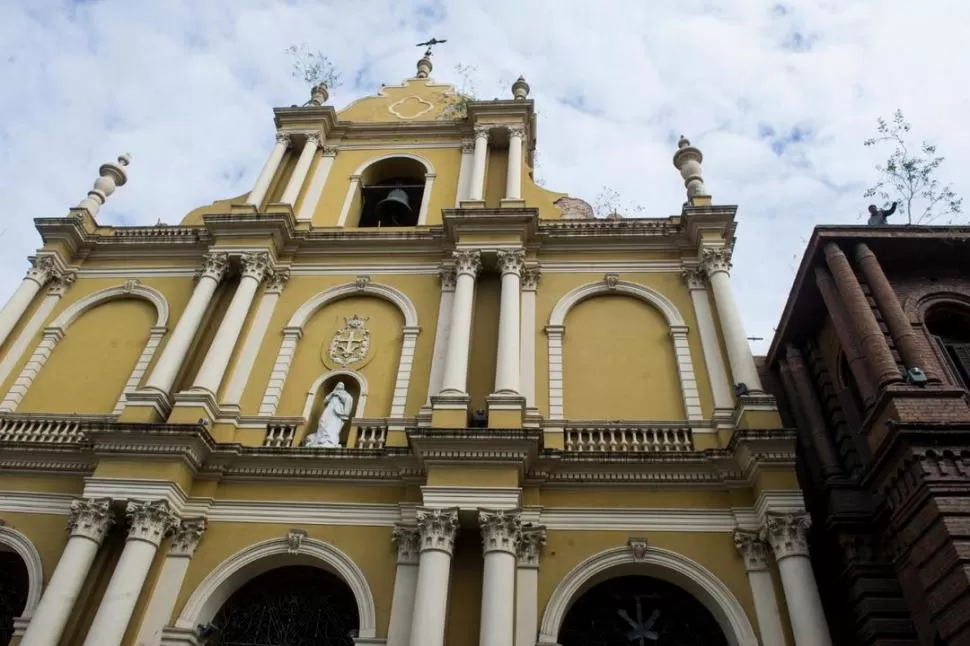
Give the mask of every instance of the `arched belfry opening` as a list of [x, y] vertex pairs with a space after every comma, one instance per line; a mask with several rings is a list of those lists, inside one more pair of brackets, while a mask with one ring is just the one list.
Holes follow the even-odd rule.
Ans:
[[367, 167], [360, 177], [360, 208], [359, 227], [409, 227], [418, 224], [422, 203], [428, 197], [424, 195], [427, 170], [421, 162], [407, 157], [392, 157], [377, 162]]
[[934, 307], [926, 314], [925, 321], [928, 330], [933, 337], [944, 360], [944, 364], [954, 384], [970, 389], [970, 308], [946, 304]]
[[27, 566], [16, 552], [4, 550], [0, 545], [0, 644], [7, 644], [12, 638], [14, 631], [14, 619], [21, 616], [25, 609], [29, 592], [29, 574]]

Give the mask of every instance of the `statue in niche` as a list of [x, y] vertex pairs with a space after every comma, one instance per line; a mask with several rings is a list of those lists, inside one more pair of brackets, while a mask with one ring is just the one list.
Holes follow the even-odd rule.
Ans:
[[324, 409], [321, 415], [315, 432], [304, 438], [303, 447], [328, 448], [340, 447], [340, 436], [343, 426], [350, 417], [354, 401], [353, 397], [346, 389], [344, 383], [340, 380], [333, 389], [324, 399]]

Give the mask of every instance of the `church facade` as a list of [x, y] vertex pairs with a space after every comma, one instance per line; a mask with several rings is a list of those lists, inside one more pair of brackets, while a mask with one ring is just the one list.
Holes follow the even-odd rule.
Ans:
[[387, 644], [391, 646], [563, 646], [656, 643], [791, 646], [831, 644], [806, 545], [810, 523], [795, 474], [795, 432], [783, 426], [774, 399], [764, 392], [738, 313], [730, 278], [736, 207], [715, 205], [702, 177], [702, 154], [682, 137], [673, 156], [688, 196], [679, 214], [662, 218], [594, 217], [588, 203], [538, 186], [532, 176], [538, 125], [526, 81], [518, 79], [508, 100], [472, 101], [431, 80], [427, 54], [413, 77], [336, 111], [320, 87], [306, 106], [275, 109], [276, 143], [251, 192], [190, 211], [178, 226], [117, 227], [98, 224], [98, 209], [127, 179], [127, 158], [102, 166], [93, 190], [68, 216], [36, 220], [43, 242], [19, 288], [0, 314], [0, 584], [1, 638], [22, 646], [79, 645]]

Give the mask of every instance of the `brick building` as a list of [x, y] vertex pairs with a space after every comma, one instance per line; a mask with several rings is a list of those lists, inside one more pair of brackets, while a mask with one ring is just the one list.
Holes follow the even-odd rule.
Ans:
[[764, 367], [790, 426], [798, 427], [797, 470], [812, 520], [811, 543], [814, 564], [835, 644], [970, 645], [970, 322], [970, 227], [825, 227], [816, 228], [803, 258]]

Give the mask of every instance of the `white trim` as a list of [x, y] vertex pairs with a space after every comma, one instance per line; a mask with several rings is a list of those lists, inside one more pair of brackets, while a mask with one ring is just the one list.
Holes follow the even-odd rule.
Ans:
[[[669, 327], [682, 326], [686, 327], [686, 323], [676, 306], [666, 297], [654, 289], [642, 284], [621, 280], [617, 280], [613, 287], [605, 281], [587, 283], [575, 288], [560, 298], [553, 309], [549, 319], [549, 326], [562, 326], [567, 313], [576, 305], [585, 300], [603, 294], [621, 294], [635, 297], [656, 307], [664, 316]], [[547, 270], [544, 263], [542, 269]]]
[[335, 155], [329, 155], [324, 153], [325, 145], [321, 145], [321, 147], [315, 154], [320, 157], [303, 195], [303, 200], [296, 215], [297, 221], [311, 221], [324, 189], [335, 159]]
[[292, 554], [288, 539], [282, 537], [257, 543], [238, 552], [221, 563], [199, 584], [186, 603], [176, 623], [176, 627], [193, 629], [200, 624], [210, 621], [233, 592], [255, 576], [288, 563], [308, 563], [334, 573], [346, 583], [354, 595], [357, 602], [359, 617], [359, 638], [370, 639], [376, 637], [376, 611], [371, 590], [363, 573], [350, 557], [335, 547], [319, 540], [306, 537], [302, 540], [297, 554]]
[[479, 508], [496, 509], [517, 509], [520, 503], [521, 495], [521, 488], [515, 487], [440, 486], [421, 486], [424, 506], [446, 508], [457, 507], [463, 510], [475, 510]]
[[763, 523], [767, 512], [773, 512], [793, 514], [805, 512], [805, 504], [803, 494], [796, 490], [764, 490], [759, 495], [755, 503], [754, 510], [760, 523]]
[[461, 153], [461, 157], [457, 182], [456, 197], [454, 207], [459, 209], [461, 201], [467, 200], [468, 186], [470, 182], [471, 168], [473, 157], [473, 150], [468, 150], [467, 152], [463, 149]]
[[438, 316], [436, 326], [428, 389], [425, 406], [431, 406], [431, 397], [439, 394], [441, 390], [447, 349], [448, 337], [450, 333], [454, 294], [454, 289], [442, 286], [440, 293]]
[[261, 298], [240, 351], [222, 398], [221, 406], [238, 406], [242, 397], [254, 364], [266, 335], [267, 330], [280, 297], [280, 292], [276, 290], [270, 291], [263, 290]]
[[700, 564], [677, 553], [654, 547], [647, 547], [643, 557], [635, 560], [633, 552], [628, 546], [605, 550], [586, 559], [570, 571], [555, 588], [546, 606], [540, 628], [539, 643], [556, 643], [560, 627], [571, 605], [585, 592], [594, 585], [613, 576], [636, 572], [662, 579], [679, 586], [692, 595], [708, 609], [717, 621], [731, 646], [758, 646], [759, 642], [743, 608], [728, 587]]
[[302, 415], [303, 419], [309, 421], [311, 410], [318, 391], [327, 380], [335, 376], [344, 376], [356, 381], [358, 385], [359, 391], [358, 401], [354, 410], [354, 418], [365, 418], [364, 413], [368, 395], [368, 384], [366, 379], [363, 374], [349, 369], [337, 369], [327, 371], [316, 379], [311, 385], [308, 391], [306, 400]]
[[425, 182], [422, 195], [422, 200], [417, 223], [417, 226], [422, 226], [426, 225], [427, 218], [430, 200], [436, 175], [432, 173], [426, 173], [425, 178]]
[[113, 415], [120, 415], [123, 411], [127, 403], [127, 394], [133, 392], [139, 388], [141, 380], [145, 374], [163, 337], [168, 330], [165, 328], [158, 328], [156, 327], [151, 329], [149, 338], [127, 381], [125, 386], [112, 412]]
[[96, 306], [109, 301], [133, 297], [149, 300], [155, 307], [158, 316], [153, 327], [166, 327], [169, 316], [169, 306], [164, 296], [156, 289], [139, 283], [114, 286], [95, 292], [73, 303], [62, 312], [48, 327], [65, 330], [82, 314]]
[[588, 531], [633, 531], [646, 532], [652, 531], [689, 532], [732, 532], [736, 529], [756, 530], [760, 526], [752, 509], [657, 508], [600, 507], [594, 508], [572, 507], [543, 508], [537, 522], [551, 530]]
[[[426, 157], [412, 153], [392, 153], [368, 159], [359, 165], [352, 175], [360, 176], [371, 166], [375, 164], [389, 159], [404, 158], [410, 159], [421, 163], [425, 169], [425, 173], [431, 174], [435, 174], [435, 170], [432, 163]], [[380, 147], [385, 149], [385, 146]]]
[[410, 143], [395, 144], [391, 143], [362, 143], [358, 144], [342, 143], [338, 146], [340, 151], [355, 150], [363, 151], [370, 150], [406, 150], [411, 151], [425, 149], [460, 148], [462, 143], [455, 141], [449, 142], [423, 142], [417, 145]]
[[209, 522], [230, 522], [243, 523], [327, 525], [385, 527], [391, 527], [402, 519], [400, 509], [398, 504], [367, 503], [302, 502], [277, 500], [256, 501], [251, 500], [221, 500], [213, 502], [206, 512]]
[[716, 409], [734, 409], [734, 396], [724, 361], [711, 306], [708, 297], [708, 292], [706, 288], [698, 288], [688, 287], [696, 317], [702, 352], [706, 366]]
[[0, 492], [0, 512], [7, 513], [66, 515], [70, 513], [71, 505], [77, 496], [70, 494], [62, 494], [5, 490]]
[[56, 306], [62, 296], [62, 292], [58, 291], [54, 293], [49, 292], [23, 328], [11, 346], [0, 364], [0, 384], [3, 384], [31, 342], [37, 334], [50, 314]]
[[0, 552], [4, 545], [20, 557], [26, 566], [28, 577], [28, 592], [26, 602], [23, 610], [19, 616], [22, 619], [30, 619], [40, 602], [42, 594], [44, 578], [43, 573], [43, 565], [39, 552], [27, 536], [12, 527], [0, 525]]
[[579, 261], [567, 260], [543, 261], [542, 266], [543, 273], [582, 273], [601, 274], [605, 272], [618, 273], [680, 273], [682, 266], [679, 261], [663, 260], [638, 260], [630, 261], [608, 260], [599, 261], [583, 260]]
[[187, 499], [187, 495], [179, 484], [166, 480], [158, 480], [131, 478], [92, 477], [86, 477], [82, 497], [89, 498], [110, 498], [114, 500], [132, 500], [145, 501], [166, 500], [174, 513], [180, 513]]
[[404, 317], [406, 327], [418, 327], [418, 318], [416, 309], [409, 297], [399, 290], [389, 285], [370, 281], [361, 286], [354, 282], [349, 282], [329, 288], [315, 295], [302, 304], [289, 320], [286, 327], [302, 329], [310, 317], [317, 311], [329, 303], [343, 298], [360, 295], [370, 295], [382, 298], [396, 305]]
[[535, 393], [536, 389], [536, 302], [537, 298], [536, 289], [522, 289], [520, 296], [520, 342], [519, 346], [520, 392], [525, 399], [527, 408], [536, 408], [536, 403]]
[[360, 175], [352, 175], [349, 179], [349, 184], [337, 223], [337, 227], [344, 227], [346, 223], [355, 196], [360, 186]]

